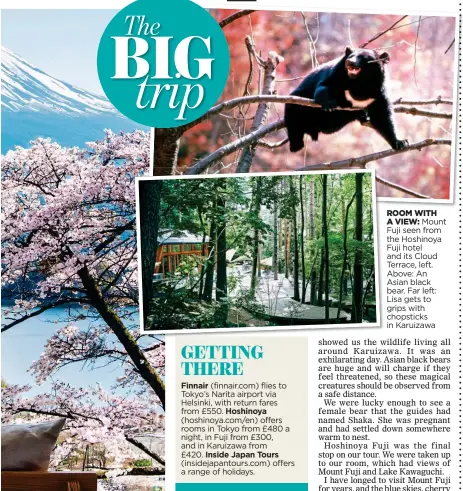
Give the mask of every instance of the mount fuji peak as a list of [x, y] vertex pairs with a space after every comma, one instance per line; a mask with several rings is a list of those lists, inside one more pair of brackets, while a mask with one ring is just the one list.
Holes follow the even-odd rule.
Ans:
[[40, 111], [49, 110], [75, 116], [76, 115], [117, 114], [117, 112], [110, 102], [104, 98], [73, 86], [48, 75], [9, 50], [2, 47], [1, 54], [2, 78], [2, 98], [1, 102], [3, 110], [16, 111], [26, 110], [33, 111]]
[[27, 146], [30, 141], [38, 137], [49, 137], [63, 145], [84, 147], [87, 141], [104, 138], [104, 128], [109, 128], [115, 131], [132, 131], [140, 126], [121, 115], [106, 98], [81, 89], [47, 74], [8, 49], [1, 47], [1, 78], [2, 154], [16, 145]]

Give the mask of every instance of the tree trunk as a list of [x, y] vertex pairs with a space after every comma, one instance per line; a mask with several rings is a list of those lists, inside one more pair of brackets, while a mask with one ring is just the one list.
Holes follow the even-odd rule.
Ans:
[[363, 319], [362, 303], [363, 297], [363, 256], [362, 252], [363, 232], [363, 173], [358, 173], [355, 175], [356, 189], [356, 207], [355, 230], [355, 239], [357, 242], [356, 250], [354, 258], [353, 287], [352, 314], [352, 322], [361, 323]]
[[[298, 242], [297, 219], [297, 212], [296, 203], [294, 200], [292, 203], [292, 217], [293, 231], [294, 253], [294, 265], [293, 269], [294, 291], [294, 297], [293, 297], [295, 301], [300, 301], [299, 276], [299, 257]], [[290, 193], [293, 198], [296, 194], [292, 176], [289, 176]]]
[[82, 466], [82, 470], [83, 472], [86, 470], [87, 466], [88, 457], [89, 449], [89, 445], [86, 445], [83, 459]]
[[329, 323], [330, 318], [329, 309], [329, 271], [329, 249], [328, 234], [327, 211], [327, 189], [328, 175], [324, 173], [323, 178], [323, 193], [322, 214], [322, 218], [324, 233], [324, 272], [325, 276], [324, 281], [325, 319], [325, 323]]
[[[318, 278], [317, 301], [317, 305], [319, 306], [323, 306], [324, 280], [324, 271], [325, 263], [324, 250], [324, 246], [321, 251], [320, 262], [319, 273]], [[322, 234], [324, 237], [324, 231], [322, 228]]]
[[[201, 263], [200, 272], [200, 280], [198, 292], [198, 298], [202, 300], [204, 284], [204, 280], [206, 265], [202, 259]], [[203, 253], [205, 245], [206, 239], [206, 229], [204, 225], [201, 208], [198, 209], [198, 214], [200, 222], [201, 228], [203, 231], [202, 241], [201, 244], [201, 252]]]
[[300, 244], [301, 252], [301, 256], [302, 278], [302, 294], [301, 303], [305, 303], [307, 286], [306, 281], [305, 255], [304, 246], [305, 248], [304, 241], [305, 222], [304, 207], [303, 184], [303, 174], [299, 178], [299, 192], [300, 196], [301, 218]]
[[[216, 246], [216, 229], [215, 210], [211, 220], [210, 229], [210, 235], [209, 242], [208, 257], [206, 267], [206, 274], [205, 278], [203, 295], [202, 297], [205, 301], [210, 302], [212, 301], [212, 297], [214, 280], [215, 260]], [[214, 202], [214, 208], [216, 208], [216, 204]]]
[[343, 241], [343, 261], [341, 269], [341, 273], [339, 287], [339, 295], [337, 313], [337, 322], [339, 322], [342, 305], [343, 296], [346, 285], [345, 280], [345, 271], [347, 267], [348, 255], [347, 240], [348, 226], [349, 212], [352, 205], [354, 201], [356, 194], [354, 194], [349, 202], [345, 211], [344, 222], [344, 227], [343, 234], [344, 232]]
[[254, 299], [256, 289], [257, 281], [257, 272], [259, 265], [259, 229], [256, 222], [260, 219], [260, 212], [262, 196], [261, 197], [262, 177], [260, 176], [256, 178], [256, 186], [253, 195], [253, 202], [251, 214], [253, 219], [255, 223], [254, 230], [252, 257], [253, 261], [252, 266], [251, 278], [250, 293]]
[[153, 181], [139, 181], [139, 205], [141, 261], [142, 281], [143, 315], [144, 322], [146, 327], [147, 318], [150, 310], [150, 306], [153, 295], [153, 276], [155, 269], [156, 255], [158, 244], [159, 215], [162, 187], [162, 181], [157, 180]]
[[287, 254], [288, 268], [289, 276], [292, 276], [293, 270], [293, 264], [291, 260], [291, 248], [292, 228], [292, 220], [288, 220], [288, 232], [287, 239], [288, 243], [287, 250]]
[[120, 341], [129, 357], [141, 376], [155, 392], [159, 399], [163, 408], [165, 409], [165, 385], [162, 379], [150, 363], [130, 331], [125, 326], [115, 311], [109, 307], [102, 295], [101, 291], [95, 280], [90, 274], [87, 267], [85, 265], [78, 273], [91, 304], [98, 312], [109, 327]]
[[217, 268], [216, 291], [216, 301], [221, 303], [218, 314], [218, 324], [216, 327], [226, 326], [228, 317], [228, 302], [227, 279], [227, 273], [226, 254], [227, 250], [226, 229], [226, 220], [225, 216], [226, 212], [226, 202], [224, 198], [226, 185], [225, 179], [221, 179], [220, 186], [218, 187], [219, 195], [218, 193], [217, 203], [219, 218], [217, 228]]
[[153, 176], [160, 176], [171, 175], [175, 173], [177, 162], [179, 146], [179, 137], [177, 129], [167, 128], [157, 128], [154, 130], [153, 161]]
[[285, 278], [288, 279], [289, 277], [289, 262], [288, 257], [289, 259], [288, 248], [288, 238], [289, 234], [288, 233], [288, 227], [287, 218], [284, 218], [284, 251], [285, 271]]
[[276, 201], [274, 204], [273, 229], [274, 227], [273, 240], [273, 248], [272, 263], [272, 267], [274, 275], [274, 280], [278, 280], [278, 207]]
[[[309, 213], [309, 238], [312, 242], [315, 237], [315, 182], [313, 179], [310, 181], [309, 194], [310, 192]], [[316, 281], [317, 279], [315, 267], [312, 267], [312, 270], [310, 280], [310, 304], [315, 306], [316, 302]], [[312, 251], [313, 251], [313, 246], [311, 247]], [[314, 252], [313, 256], [316, 254]]]

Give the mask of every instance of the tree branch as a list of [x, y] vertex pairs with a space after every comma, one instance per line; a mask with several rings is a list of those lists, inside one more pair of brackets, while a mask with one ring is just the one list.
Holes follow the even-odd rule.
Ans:
[[404, 105], [422, 105], [443, 104], [452, 105], [453, 101], [450, 99], [444, 99], [440, 96], [438, 96], [434, 99], [427, 99], [409, 100], [401, 98], [396, 99], [393, 103], [395, 105], [401, 104]]
[[[225, 101], [213, 107], [206, 113], [196, 120], [192, 122], [177, 128], [179, 136], [192, 127], [209, 118], [224, 111], [229, 111], [242, 105], [248, 105], [254, 103], [290, 103], [310, 107], [320, 108], [322, 106], [313, 100], [302, 97], [290, 95], [264, 94], [256, 94], [258, 95], [243, 96]], [[444, 99], [438, 98], [430, 100], [409, 101], [398, 99], [392, 104], [410, 105], [416, 103], [417, 105], [434, 104], [452, 104], [452, 100]], [[334, 110], [353, 111], [358, 111], [358, 108], [348, 107], [339, 107]], [[405, 112], [403, 109], [401, 112]]]
[[420, 150], [423, 148], [434, 145], [451, 145], [451, 139], [430, 139], [432, 138], [411, 144], [401, 150], [397, 150], [391, 149], [366, 155], [361, 157], [346, 159], [347, 160], [310, 165], [297, 169], [299, 171], [339, 170], [349, 168], [364, 168], [370, 162], [380, 160], [395, 155], [414, 150]]
[[141, 376], [153, 390], [160, 400], [163, 409], [165, 409], [165, 383], [150, 364], [143, 351], [137, 343], [131, 333], [125, 326], [120, 318], [114, 310], [112, 310], [103, 297], [99, 287], [85, 265], [84, 267], [77, 272], [87, 293], [91, 305], [96, 309], [124, 347], [128, 355]]
[[430, 197], [414, 191], [387, 180], [377, 175], [376, 174], [375, 180], [380, 183], [389, 187], [410, 195], [417, 198], [426, 199], [430, 199]]
[[[283, 58], [276, 53], [272, 51], [268, 55], [267, 62], [260, 61], [263, 69], [263, 86], [262, 91], [263, 95], [269, 95], [275, 93], [275, 88], [276, 70], [279, 63], [283, 61]], [[257, 142], [255, 142], [245, 148], [241, 154], [237, 167], [237, 173], [247, 173], [251, 167], [257, 145]], [[269, 104], [265, 102], [260, 102], [257, 108], [254, 119], [250, 129], [250, 133], [254, 132], [264, 125], [267, 120], [269, 109]], [[252, 41], [249, 35], [246, 39], [246, 43], [250, 51], [257, 57], [257, 54], [253, 48]]]
[[219, 25], [222, 29], [223, 28], [229, 24], [242, 17], [253, 13], [257, 11], [255, 10], [241, 10], [225, 18], [221, 21], [220, 20]]
[[[205, 114], [196, 120], [192, 122], [177, 128], [180, 134], [182, 134], [187, 130], [201, 122], [211, 117], [224, 111], [229, 111], [237, 107], [254, 103], [261, 103], [265, 102], [270, 103], [291, 103], [298, 104], [303, 106], [320, 108], [322, 106], [313, 100], [297, 96], [285, 95], [276, 95], [274, 94], [266, 95], [256, 94], [258, 95], [242, 96], [221, 103], [213, 107]], [[337, 110], [349, 110], [347, 111], [359, 110], [354, 108], [337, 108]]]
[[451, 48], [452, 48], [455, 43], [455, 37], [449, 46], [445, 51], [444, 54], [447, 54]]
[[260, 141], [257, 143], [258, 145], [269, 149], [273, 149], [281, 147], [289, 141], [289, 138], [285, 138], [277, 142], [269, 142], [264, 140]]
[[37, 316], [43, 313], [48, 310], [56, 307], [56, 306], [74, 303], [78, 302], [79, 303], [85, 303], [80, 297], [79, 299], [75, 298], [76, 299], [72, 299], [60, 300], [46, 305], [30, 313], [25, 315], [18, 319], [16, 319], [9, 324], [7, 324], [1, 328], [1, 333], [5, 332], [15, 326], [29, 319]]
[[189, 168], [184, 173], [184, 175], [191, 175], [200, 174], [217, 161], [241, 148], [255, 143], [265, 136], [284, 127], [285, 125], [284, 120], [279, 120], [263, 127], [252, 133], [250, 133], [241, 138], [234, 141], [222, 147], [196, 163], [196, 164]]
[[[201, 160], [185, 171], [184, 175], [193, 175], [202, 173], [213, 164], [241, 148], [254, 143], [269, 134], [285, 127], [284, 120], [278, 120], [240, 138], [222, 147]], [[353, 168], [358, 167], [363, 168], [367, 163], [401, 153], [413, 150], [420, 150], [426, 146], [444, 144], [451, 145], [451, 140], [441, 139], [428, 139], [408, 146], [402, 150], [394, 150], [392, 149], [367, 155], [362, 157], [347, 159], [342, 161], [317, 164], [307, 166], [297, 170], [319, 170]], [[250, 96], [255, 97], [278, 99], [296, 99], [298, 104], [300, 99], [304, 103], [301, 105], [310, 105], [315, 103], [311, 100], [293, 96]]]
[[431, 118], [452, 119], [452, 113], [447, 113], [418, 109], [414, 107], [396, 106], [398, 107], [394, 107], [394, 112], [399, 113], [404, 113], [416, 116], [422, 116]]
[[129, 435], [124, 435], [124, 436], [127, 441], [136, 447], [144, 452], [152, 458], [157, 462], [163, 466], [165, 466], [165, 460], [161, 458], [158, 454], [152, 451], [141, 442], [137, 440]]
[[388, 28], [386, 30], [382, 31], [371, 38], [371, 39], [364, 43], [359, 46], [359, 48], [364, 48], [371, 43], [381, 37], [388, 32], [393, 29], [403, 20], [409, 16], [407, 15], [406, 15], [402, 17]]

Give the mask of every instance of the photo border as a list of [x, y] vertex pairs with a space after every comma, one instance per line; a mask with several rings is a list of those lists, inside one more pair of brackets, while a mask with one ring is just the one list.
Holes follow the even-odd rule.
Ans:
[[[144, 334], [185, 334], [224, 333], [244, 333], [272, 331], [289, 331], [329, 329], [370, 328], [381, 327], [381, 310], [378, 241], [377, 206], [375, 179], [375, 169], [353, 169], [351, 170], [331, 170], [312, 172], [308, 171], [264, 172], [244, 174], [240, 173], [228, 174], [173, 175], [169, 176], [143, 176], [135, 178], [136, 210], [137, 260], [138, 266], [139, 306], [140, 332]], [[376, 313], [376, 322], [367, 323], [326, 324], [312, 325], [265, 326], [257, 327], [232, 327], [193, 329], [173, 329], [145, 330], [143, 314], [143, 298], [140, 236], [140, 215], [139, 182], [143, 181], [209, 179], [248, 178], [260, 176], [268, 177], [279, 176], [289, 176], [335, 174], [356, 174], [359, 173], [369, 174], [372, 181], [372, 210], [373, 222], [375, 281]]]
[[[453, 204], [455, 201], [455, 178], [458, 152], [457, 147], [458, 141], [457, 134], [459, 71], [459, 60], [457, 43], [455, 43], [455, 53], [453, 63], [454, 77], [453, 84], [452, 107], [452, 117], [450, 163], [449, 198], [434, 198], [426, 199], [411, 197], [408, 198], [404, 197], [399, 198], [391, 197], [376, 197], [379, 202], [393, 203], [397, 202], [414, 203], [434, 203]], [[370, 15], [424, 15], [418, 12], [403, 10], [398, 11], [394, 10], [384, 13], [373, 10], [358, 10], [354, 8], [345, 9], [329, 8], [322, 10], [303, 10], [304, 13], [319, 13], [346, 14], [350, 13]], [[454, 18], [455, 22], [455, 40], [459, 39], [460, 27], [460, 16], [456, 13], [447, 13], [439, 11], [434, 12], [433, 11], [425, 13], [429, 16]], [[259, 5], [258, 10], [266, 11], [299, 12], [301, 8], [286, 6], [282, 7]], [[211, 0], [209, 3], [207, 0], [200, 2], [203, 7], [209, 9], [236, 10], [236, 8], [226, 5], [218, 5], [217, 0]], [[149, 169], [149, 175], [152, 176], [154, 172], [154, 150], [155, 128], [151, 128], [151, 150]], [[240, 7], [257, 7], [251, 2], [244, 2], [240, 1]], [[250, 172], [249, 175], [256, 175], [259, 173]], [[361, 169], [362, 170], [375, 170], [369, 168]], [[320, 173], [324, 171], [316, 171], [316, 173]]]

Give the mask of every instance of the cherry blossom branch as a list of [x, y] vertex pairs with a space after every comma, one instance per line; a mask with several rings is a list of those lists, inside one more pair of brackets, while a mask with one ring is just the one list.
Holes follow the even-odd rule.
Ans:
[[162, 379], [150, 364], [143, 351], [137, 343], [130, 331], [123, 323], [115, 311], [108, 306], [103, 297], [100, 289], [86, 267], [84, 267], [77, 272], [86, 290], [91, 303], [114, 333], [123, 346], [140, 375], [150, 386], [159, 398], [162, 406], [165, 410], [165, 385]]
[[109, 245], [125, 231], [132, 230], [135, 228], [135, 219], [133, 219], [128, 222], [122, 226], [112, 229], [113, 234], [107, 238], [97, 246], [95, 248], [95, 254], [101, 251]]
[[127, 441], [139, 449], [144, 452], [163, 466], [165, 466], [165, 460], [161, 458], [158, 454], [152, 451], [141, 442], [137, 440], [129, 435], [125, 434], [124, 436]]
[[39, 415], [50, 416], [75, 420], [78, 418], [82, 418], [86, 420], [92, 420], [97, 422], [103, 425], [103, 421], [101, 419], [72, 411], [71, 410], [57, 411], [45, 410], [37, 408], [24, 406], [24, 407], [19, 406], [12, 409], [12, 413], [18, 414], [24, 412], [26, 412]]
[[[75, 298], [73, 299], [60, 300], [44, 306], [34, 311], [29, 314], [25, 315], [20, 318], [16, 319], [9, 324], [4, 325], [1, 329], [2, 333], [23, 322], [29, 319], [37, 316], [45, 312], [50, 309], [52, 309], [58, 306], [62, 305], [75, 303], [77, 301]], [[86, 303], [84, 299], [79, 299], [79, 303]]]

